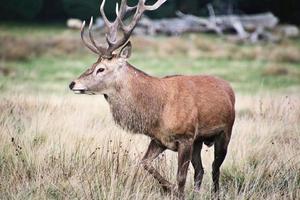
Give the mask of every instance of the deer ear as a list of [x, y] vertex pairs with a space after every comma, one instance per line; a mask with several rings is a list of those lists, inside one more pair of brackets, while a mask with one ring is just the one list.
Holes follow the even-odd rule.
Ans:
[[126, 44], [121, 50], [119, 54], [119, 57], [125, 58], [129, 58], [131, 54], [131, 50], [132, 46], [130, 41], [129, 40]]

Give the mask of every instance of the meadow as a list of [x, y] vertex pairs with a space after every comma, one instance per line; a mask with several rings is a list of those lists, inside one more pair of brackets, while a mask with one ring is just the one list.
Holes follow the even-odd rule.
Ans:
[[[69, 30], [60, 25], [44, 25], [0, 24], [0, 31], [0, 199], [152, 199], [173, 199], [163, 193], [156, 181], [139, 167], [139, 162], [150, 141], [146, 136], [127, 133], [114, 124], [107, 104], [102, 96], [83, 96], [73, 94], [68, 88], [69, 82], [80, 74], [98, 58], [84, 48], [80, 40], [79, 31]], [[282, 41], [276, 44], [242, 44], [204, 34], [189, 34], [178, 37], [132, 37], [133, 51], [130, 63], [151, 75], [162, 76], [173, 74], [209, 74], [219, 76], [229, 81], [236, 92], [236, 119], [227, 157], [221, 168], [221, 199], [300, 199], [300, 38]], [[197, 193], [193, 191], [193, 169], [190, 165], [186, 189], [186, 199], [210, 199], [211, 182], [211, 165], [213, 158], [213, 148], [203, 147], [202, 156], [205, 173], [201, 191]], [[153, 164], [164, 176], [175, 183], [177, 159], [176, 153], [167, 150]]]

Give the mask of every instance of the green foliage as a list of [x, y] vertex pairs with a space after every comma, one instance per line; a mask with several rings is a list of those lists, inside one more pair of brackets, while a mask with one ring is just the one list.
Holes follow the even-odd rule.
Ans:
[[28, 19], [32, 19], [37, 16], [37, 15], [40, 11], [43, 5], [43, 0], [8, 0], [10, 1], [5, 1], [5, 3], [2, 2], [0, 8], [0, 13], [1, 11], [0, 18], [1, 19], [8, 19], [15, 18]]
[[[63, 6], [67, 16], [72, 17], [83, 19], [87, 19], [88, 18], [92, 15], [92, 16], [96, 16], [99, 9], [99, 1], [97, 0], [81, 1], [83, 0], [63, 0]], [[109, 2], [111, 2], [110, 0]]]
[[[64, 9], [67, 14], [68, 17], [73, 17], [83, 19], [87, 19], [91, 16], [97, 17], [100, 16], [99, 9], [100, 5], [103, 1], [95, 0], [86, 1], [78, 0], [62, 0]], [[176, 10], [176, 6], [175, 1], [167, 1], [162, 5], [158, 11], [156, 11], [145, 13], [152, 18], [159, 18], [172, 16], [175, 12]], [[111, 20], [115, 18], [115, 12], [116, 2], [120, 3], [120, 0], [116, 1], [106, 1], [105, 3], [105, 7], [104, 9], [107, 17]], [[128, 3], [130, 5], [134, 5], [138, 2], [135, 0], [129, 0]], [[146, 4], [152, 4], [156, 2], [156, 0], [150, 0], [146, 2], [148, 3]]]
[[[151, 11], [145, 14], [148, 16], [152, 18], [161, 18], [173, 16], [177, 9], [176, 2], [175, 0], [173, 0], [165, 2], [159, 9], [155, 11]], [[156, 0], [150, 0], [146, 3], [152, 4], [156, 2]]]
[[[280, 0], [203, 0], [199, 1], [191, 0], [167, 0], [158, 10], [146, 13], [146, 14], [152, 18], [158, 18], [171, 17], [175, 16], [175, 12], [179, 10], [185, 13], [190, 13], [190, 14], [207, 16], [208, 14], [207, 3], [212, 4], [216, 14], [225, 14], [233, 12], [237, 14], [244, 13], [256, 13], [270, 11], [280, 18], [282, 22], [296, 23], [300, 24], [299, 12], [300, 6], [300, 0], [287, 0], [283, 2]], [[99, 6], [102, 0], [54, 0], [56, 1], [48, 0], [10, 0], [0, 4], [0, 19], [23, 19], [30, 20], [34, 19], [51, 20], [64, 19], [68, 17], [73, 17], [83, 19], [88, 19], [90, 16], [99, 17]], [[112, 19], [115, 18], [115, 8], [116, 2], [120, 2], [122, 0], [107, 0], [106, 3], [105, 8], [108, 18]], [[128, 0], [129, 5], [135, 5], [139, 0]], [[147, 0], [147, 4], [152, 4], [157, 0]]]
[[54, 0], [56, 1], [50, 0], [43, 0], [43, 7], [38, 16], [36, 16], [40, 19], [47, 20], [57, 19], [61, 19], [67, 16], [64, 10], [63, 4], [63, 0]]

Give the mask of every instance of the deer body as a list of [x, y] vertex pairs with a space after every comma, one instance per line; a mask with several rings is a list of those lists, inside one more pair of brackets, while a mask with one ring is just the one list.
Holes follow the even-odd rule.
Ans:
[[[176, 76], [164, 78], [158, 78], [150, 76], [136, 69], [127, 63], [123, 71], [122, 79], [118, 80], [114, 89], [105, 96], [110, 105], [111, 111], [115, 122], [123, 128], [131, 132], [145, 134], [156, 140], [171, 150], [177, 151], [177, 140], [183, 137], [190, 138], [195, 140], [201, 138], [205, 140], [213, 137], [223, 131], [227, 131], [232, 125], [234, 118], [234, 95], [232, 90], [228, 83], [220, 79], [210, 76]], [[229, 141], [230, 135], [227, 135], [228, 139]]]
[[[189, 163], [191, 162], [195, 172], [194, 177], [195, 191], [200, 189], [204, 171], [202, 166], [201, 153], [202, 145], [205, 144], [209, 146], [214, 145], [214, 161], [212, 165], [212, 175], [215, 195], [219, 190], [219, 183], [220, 167], [225, 158], [230, 139], [235, 116], [234, 105], [235, 101], [234, 92], [227, 82], [216, 77], [203, 75], [187, 76], [176, 75], [162, 78], [152, 77], [130, 65], [127, 61], [131, 54], [131, 44], [128, 40], [135, 26], [145, 10], [155, 10], [167, 0], [158, 0], [154, 5], [145, 5], [145, 0], [139, 0], [138, 5], [134, 7], [129, 7], [126, 0], [122, 0], [120, 7], [116, 9], [117, 15], [115, 22], [109, 22], [104, 13], [104, 6], [105, 0], [103, 0], [100, 9], [101, 14], [108, 30], [106, 36], [107, 46], [100, 45], [95, 42], [91, 31], [93, 19], [91, 19], [89, 30], [90, 43], [84, 39], [84, 22], [81, 31], [81, 37], [84, 43], [90, 50], [99, 55], [98, 60], [79, 77], [70, 83], [69, 88], [78, 94], [103, 94], [109, 104], [114, 121], [122, 128], [131, 132], [144, 134], [150, 137], [151, 141], [141, 163], [145, 169], [160, 183], [165, 191], [174, 192], [180, 199], [184, 199], [184, 189]], [[178, 152], [177, 190], [174, 190], [174, 185], [161, 176], [159, 172], [151, 166], [151, 162], [166, 149]], [[121, 22], [127, 12], [135, 10], [133, 21], [126, 26]], [[117, 41], [117, 32], [120, 28], [123, 33], [123, 37]], [[114, 51], [122, 47], [118, 54]]]

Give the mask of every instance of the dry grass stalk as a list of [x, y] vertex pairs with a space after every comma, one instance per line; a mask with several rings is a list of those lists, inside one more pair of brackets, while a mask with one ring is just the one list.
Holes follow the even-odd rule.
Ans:
[[[123, 199], [171, 199], [161, 193], [158, 185], [149, 175], [139, 168], [138, 162], [149, 141], [146, 137], [126, 134], [114, 126], [105, 102], [96, 97], [70, 97], [7, 95], [1, 97], [0, 106], [0, 175], [1, 179], [0, 190], [0, 197], [21, 199], [36, 198], [42, 199], [53, 198], [57, 199], [74, 198]], [[221, 199], [298, 199], [300, 195], [300, 149], [299, 128], [300, 120], [299, 94], [285, 97], [275, 96], [255, 96], [238, 96], [237, 101], [238, 114], [247, 109], [248, 114], [239, 114], [238, 115], [227, 158], [222, 169], [221, 187], [222, 191]], [[188, 176], [187, 190], [189, 197], [210, 198], [210, 167], [213, 157], [213, 152], [211, 148], [205, 148], [202, 154], [206, 173], [201, 193], [193, 195], [192, 186], [192, 175]], [[163, 174], [174, 182], [176, 157], [173, 153], [169, 152], [159, 158], [157, 167]], [[87, 109], [82, 112], [82, 106]], [[89, 107], [85, 106], [88, 101]]]

